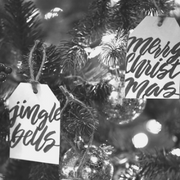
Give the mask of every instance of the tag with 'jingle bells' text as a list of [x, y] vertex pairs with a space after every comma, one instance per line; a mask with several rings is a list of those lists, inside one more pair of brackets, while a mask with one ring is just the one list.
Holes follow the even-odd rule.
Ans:
[[11, 96], [10, 95], [9, 102], [10, 126], [10, 158], [40, 162], [54, 164], [59, 164], [60, 135], [60, 103], [47, 85], [43, 84], [38, 84], [37, 87], [38, 92], [36, 95], [33, 91], [30, 83], [20, 83]]
[[134, 30], [130, 35], [128, 41], [127, 52], [127, 56], [126, 58], [127, 62], [125, 80], [125, 86], [126, 98], [164, 98], [179, 99], [180, 63], [180, 28], [178, 24], [174, 18], [166, 17], [160, 26], [158, 25], [159, 17], [153, 17], [147, 16]]

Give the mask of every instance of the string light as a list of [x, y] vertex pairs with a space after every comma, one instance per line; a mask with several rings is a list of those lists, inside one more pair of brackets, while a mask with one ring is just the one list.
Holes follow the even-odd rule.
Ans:
[[111, 8], [112, 7], [120, 1], [121, 0], [111, 0], [110, 3]]
[[44, 18], [47, 20], [58, 16], [58, 14], [61, 10], [61, 12], [64, 11], [60, 8], [56, 7], [49, 12], [45, 14]]
[[175, 0], [176, 5], [177, 4], [180, 4], [180, 0]]
[[178, 147], [177, 149], [173, 149], [171, 152], [171, 154], [178, 156], [180, 156], [180, 149]]
[[146, 124], [146, 128], [149, 132], [153, 134], [157, 134], [161, 131], [162, 127], [162, 125], [157, 121], [153, 119], [151, 120], [149, 120]]
[[148, 143], [148, 138], [146, 134], [144, 133], [139, 133], [135, 135], [132, 139], [133, 145], [134, 143], [135, 148], [144, 148]]

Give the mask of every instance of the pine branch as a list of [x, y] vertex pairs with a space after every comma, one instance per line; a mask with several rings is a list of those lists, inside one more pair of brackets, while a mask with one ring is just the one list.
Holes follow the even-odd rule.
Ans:
[[[127, 47], [128, 35], [123, 31], [112, 31], [110, 30], [105, 33], [101, 43], [101, 50], [99, 60], [101, 63], [112, 69], [112, 68], [121, 70], [125, 70], [125, 63]], [[108, 41], [103, 39], [106, 39], [107, 36], [108, 40]]]
[[[62, 67], [63, 62], [62, 57], [62, 51], [59, 46], [51, 45], [48, 47], [46, 47], [45, 58], [44, 66], [43, 67], [40, 76], [40, 83], [45, 83], [49, 85], [52, 89], [56, 96], [59, 96], [61, 93], [57, 87], [63, 82], [66, 83], [64, 82], [68, 81], [65, 74], [62, 73], [63, 65]], [[38, 41], [37, 45], [34, 50], [32, 55], [33, 69], [35, 75], [37, 74], [41, 65], [41, 63], [44, 57], [43, 49], [44, 45], [46, 46], [46, 43], [42, 42], [43, 41]], [[27, 82], [30, 78], [30, 71], [28, 62], [29, 56], [30, 55], [28, 52], [28, 55], [23, 56], [23, 58], [21, 66], [19, 70], [22, 77], [22, 80]]]
[[9, 126], [9, 122], [8, 119], [9, 121], [9, 116], [7, 107], [5, 105], [3, 100], [0, 100], [0, 133], [1, 133], [0, 135], [2, 139], [0, 139], [0, 141], [3, 140], [1, 141], [6, 141], [7, 137], [9, 133], [9, 128], [8, 130]]
[[[116, 4], [112, 7], [108, 0], [94, 0], [90, 6], [86, 17], [78, 23], [78, 24], [73, 30], [71, 33], [75, 42], [81, 42], [87, 45], [89, 45], [98, 39], [101, 39], [103, 34], [107, 29], [116, 30], [123, 30], [127, 33], [130, 29], [134, 29], [141, 21], [145, 16], [150, 15], [154, 15], [158, 14], [158, 11], [162, 11], [161, 12], [166, 14], [171, 10], [172, 10], [174, 5], [172, 1], [166, 0], [144, 0], [146, 1], [138, 0], [121, 0]], [[156, 3], [153, 2], [155, 1]]]
[[8, 140], [9, 132], [9, 119], [8, 110], [5, 106], [3, 101], [0, 101], [0, 165], [4, 163], [7, 159], [9, 155], [9, 144]]
[[79, 70], [83, 67], [87, 60], [87, 55], [84, 48], [80, 43], [76, 43], [72, 41], [68, 42], [64, 42], [62, 43], [57, 47], [59, 48], [61, 53], [61, 57], [62, 73], [74, 75], [76, 75]]
[[61, 87], [61, 88], [65, 94], [69, 103], [64, 110], [64, 112], [62, 115], [62, 124], [61, 124], [64, 131], [70, 134], [73, 134], [74, 137], [81, 136], [90, 136], [96, 127], [97, 125], [96, 113], [95, 110], [89, 107], [88, 107], [82, 102], [77, 99], [71, 94], [66, 90], [65, 92], [63, 87]]
[[35, 6], [32, 1], [25, 2], [22, 0], [15, 0], [17, 1], [12, 0], [8, 0], [5, 5], [6, 14], [5, 14], [3, 20], [2, 18], [3, 24], [3, 32], [5, 39], [5, 41], [11, 42], [12, 45], [18, 49], [21, 50], [22, 54], [26, 54], [27, 53], [29, 49], [28, 49], [34, 42], [34, 40], [41, 38], [41, 32], [40, 28], [41, 24], [40, 25], [40, 20], [37, 19], [38, 14], [32, 14], [37, 10]]
[[46, 62], [45, 62], [42, 74], [42, 80], [47, 83], [51, 86], [54, 85], [52, 84], [57, 82], [54, 82], [60, 80], [60, 76], [63, 68], [62, 67], [62, 51], [58, 46], [54, 46], [52, 45], [48, 47], [46, 51]]
[[147, 180], [157, 180], [159, 179], [164, 180], [168, 179], [171, 180], [178, 180], [180, 177], [180, 168], [179, 166], [180, 162], [180, 158], [177, 156], [170, 154], [172, 153], [167, 152], [164, 150], [160, 151], [156, 151], [156, 153], [152, 154], [141, 154], [139, 161], [140, 167], [141, 169], [140, 174]]
[[[129, 31], [130, 29], [134, 29], [146, 15], [153, 15], [158, 14], [158, 11], [161, 11], [163, 13], [168, 14], [166, 13], [173, 9], [173, 3], [167, 0], [155, 0], [156, 4], [152, 1], [154, 0], [143, 0], [145, 1], [139, 0], [121, 0], [112, 8], [111, 17], [112, 17], [111, 22], [112, 22], [111, 25], [116, 29], [124, 29], [125, 31]], [[158, 6], [158, 10], [157, 8]]]
[[119, 175], [120, 179], [127, 180], [142, 180], [142, 178], [143, 177], [139, 176], [139, 171], [137, 170], [138, 166], [134, 164], [129, 164], [129, 167], [128, 168], [123, 171], [125, 172], [121, 172], [123, 173]]
[[35, 40], [41, 38], [42, 34], [40, 28], [41, 24], [38, 18], [38, 13], [34, 14], [35, 11], [37, 10], [33, 2], [29, 1], [28, 2], [21, 0], [6, 0], [5, 3], [5, 10], [1, 13], [0, 26], [1, 32], [0, 36], [1, 40], [0, 51], [0, 62], [4, 63], [13, 69], [12, 75], [8, 76], [7, 81], [2, 84], [0, 91], [0, 96], [3, 98], [7, 98], [12, 92], [20, 81], [23, 81], [22, 75], [19, 71], [21, 67], [17, 63], [22, 63], [24, 55], [27, 55], [29, 49], [33, 44]]
[[43, 163], [32, 163], [31, 166], [29, 176], [29, 180], [58, 180], [59, 178], [59, 167], [56, 165], [47, 164]]
[[103, 103], [106, 99], [107, 101], [107, 99], [110, 94], [112, 89], [110, 85], [109, 86], [108, 82], [104, 81], [106, 82], [101, 82], [98, 84], [94, 86], [90, 86], [89, 89], [90, 98], [96, 102], [101, 103]]
[[73, 35], [75, 43], [76, 42], [82, 42], [88, 45], [90, 44], [101, 37], [103, 32], [105, 31], [106, 23], [108, 21], [106, 21], [108, 9], [108, 0], [94, 0], [89, 7], [89, 9], [86, 17], [78, 23], [71, 33]]
[[30, 170], [30, 166], [31, 162], [26, 161], [14, 160], [10, 159], [6, 168], [6, 171], [4, 176], [4, 180], [27, 180], [28, 178], [28, 177]]

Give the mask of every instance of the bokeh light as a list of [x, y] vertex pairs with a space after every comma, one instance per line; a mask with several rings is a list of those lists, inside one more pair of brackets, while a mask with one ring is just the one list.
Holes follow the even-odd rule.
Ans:
[[57, 17], [59, 12], [62, 11], [60, 12], [64, 11], [60, 8], [56, 7], [55, 8], [50, 11], [51, 12], [46, 13], [44, 17], [46, 20], [49, 19], [56, 17]]
[[157, 121], [153, 119], [151, 120], [149, 120], [146, 124], [146, 128], [149, 132], [153, 134], [157, 134], [161, 131], [162, 127], [162, 125]]
[[177, 149], [173, 149], [171, 152], [171, 154], [178, 156], [180, 156], [180, 149], [178, 147]]
[[121, 0], [111, 0], [110, 3], [111, 7], [112, 7], [120, 1]]
[[134, 143], [135, 148], [144, 148], [148, 143], [148, 136], [144, 133], [139, 133], [135, 135], [132, 139], [133, 145]]

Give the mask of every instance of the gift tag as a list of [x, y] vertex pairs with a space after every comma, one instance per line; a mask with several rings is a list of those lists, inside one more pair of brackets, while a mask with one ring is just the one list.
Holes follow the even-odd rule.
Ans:
[[163, 22], [161, 26], [158, 27], [159, 17], [153, 17], [147, 16], [134, 30], [130, 35], [128, 41], [127, 52], [127, 56], [126, 58], [127, 62], [125, 80], [125, 84], [126, 98], [166, 98], [179, 99], [179, 91], [180, 69], [180, 29], [178, 24], [174, 18], [166, 17]]
[[38, 84], [37, 87], [38, 92], [36, 95], [33, 91], [30, 83], [20, 83], [11, 96], [10, 95], [9, 102], [10, 126], [10, 158], [25, 160], [42, 162], [44, 163], [59, 164], [60, 134], [60, 103], [47, 85], [43, 84]]

